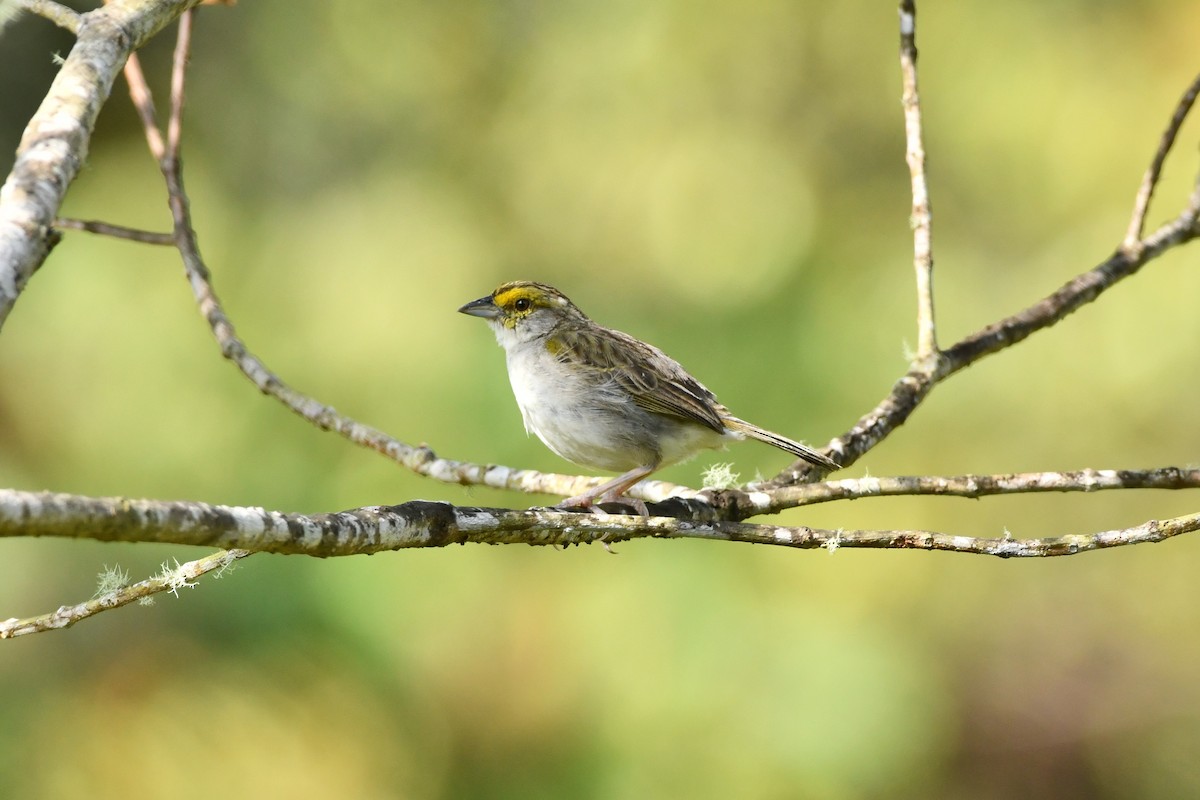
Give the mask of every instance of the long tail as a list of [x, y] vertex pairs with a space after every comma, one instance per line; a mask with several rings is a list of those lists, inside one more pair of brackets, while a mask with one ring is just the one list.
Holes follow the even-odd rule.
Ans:
[[780, 435], [758, 427], [750, 423], [732, 416], [725, 416], [724, 420], [726, 427], [733, 431], [741, 433], [790, 453], [816, 466], [829, 470], [841, 469], [840, 465], [813, 449]]

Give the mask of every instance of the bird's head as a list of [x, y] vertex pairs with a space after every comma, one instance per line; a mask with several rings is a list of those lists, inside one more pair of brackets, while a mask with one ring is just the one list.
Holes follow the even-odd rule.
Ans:
[[542, 338], [564, 322], [585, 321], [586, 317], [565, 295], [548, 285], [527, 281], [517, 281], [503, 284], [494, 290], [491, 294], [468, 303], [457, 310], [461, 313], [482, 318], [489, 322], [503, 346]]

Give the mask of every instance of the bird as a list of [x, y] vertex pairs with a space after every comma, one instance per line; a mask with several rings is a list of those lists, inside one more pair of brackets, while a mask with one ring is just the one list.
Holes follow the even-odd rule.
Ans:
[[841, 468], [839, 464], [810, 447], [736, 417], [705, 386], [661, 350], [634, 337], [594, 322], [559, 290], [547, 284], [524, 280], [504, 283], [487, 295], [462, 305], [458, 312], [486, 320], [506, 354], [507, 373], [526, 428], [560, 457], [589, 469], [621, 473], [617, 477], [559, 503], [559, 509], [586, 509], [608, 502], [627, 503], [646, 516], [645, 503], [622, 495], [636, 483], [662, 467], [687, 460], [703, 450], [722, 448], [731, 441], [751, 438], [779, 448], [827, 472]]

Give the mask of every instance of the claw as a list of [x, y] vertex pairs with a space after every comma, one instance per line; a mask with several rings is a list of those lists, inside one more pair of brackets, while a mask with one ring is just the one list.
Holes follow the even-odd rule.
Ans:
[[601, 502], [612, 503], [628, 507], [643, 517], [650, 517], [649, 512], [645, 502], [639, 499], [621, 496], [623, 497], [604, 497]]
[[595, 512], [594, 503], [594, 498], [584, 495], [574, 497], [570, 497], [553, 506], [553, 510], [566, 511], [576, 511]]

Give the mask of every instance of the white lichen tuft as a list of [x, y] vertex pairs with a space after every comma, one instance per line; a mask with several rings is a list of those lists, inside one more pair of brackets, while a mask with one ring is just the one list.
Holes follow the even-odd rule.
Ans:
[[182, 588], [191, 588], [196, 585], [196, 581], [190, 581], [181, 569], [182, 566], [176, 558], [175, 565], [172, 569], [167, 562], [163, 562], [159, 578], [165, 582], [168, 590], [178, 598], [178, 590]]
[[705, 469], [702, 475], [702, 484], [704, 488], [715, 489], [732, 489], [738, 487], [740, 474], [732, 471], [732, 463], [715, 463]]
[[129, 585], [129, 573], [118, 565], [109, 566], [105, 564], [102, 570], [97, 576], [97, 589], [93, 596], [94, 599], [124, 588]]
[[825, 542], [823, 546], [831, 554], [835, 553], [841, 546], [841, 530], [834, 531], [834, 535]]
[[213, 576], [213, 580], [218, 580], [228, 573], [232, 573], [235, 569], [237, 565], [237, 559], [231, 557], [224, 563], [223, 563]]

